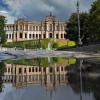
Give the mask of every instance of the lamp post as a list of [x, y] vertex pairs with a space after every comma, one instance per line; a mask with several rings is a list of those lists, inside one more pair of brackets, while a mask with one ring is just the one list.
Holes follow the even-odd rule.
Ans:
[[78, 45], [81, 46], [82, 44], [81, 36], [79, 35], [81, 35], [80, 30], [80, 15], [79, 4], [79, 0], [77, 0], [77, 12], [78, 24]]

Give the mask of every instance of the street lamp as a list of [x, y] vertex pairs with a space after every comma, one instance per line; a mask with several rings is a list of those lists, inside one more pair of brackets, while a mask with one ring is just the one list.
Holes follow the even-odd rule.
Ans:
[[78, 43], [80, 47], [82, 44], [82, 42], [80, 34], [80, 15], [79, 4], [79, 0], [77, 0], [77, 12], [78, 24]]

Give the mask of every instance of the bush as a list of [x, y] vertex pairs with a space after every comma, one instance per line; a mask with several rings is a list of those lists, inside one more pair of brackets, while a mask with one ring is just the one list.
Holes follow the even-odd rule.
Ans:
[[73, 41], [68, 41], [68, 47], [76, 46], [76, 43]]

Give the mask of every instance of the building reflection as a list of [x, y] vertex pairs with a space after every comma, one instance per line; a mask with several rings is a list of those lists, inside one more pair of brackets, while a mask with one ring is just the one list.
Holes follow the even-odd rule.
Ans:
[[64, 84], [68, 83], [67, 78], [67, 74], [68, 70], [67, 70], [69, 65], [64, 65], [66, 64], [59, 65], [55, 64], [47, 67], [39, 66], [32, 66], [22, 65], [10, 64], [6, 64], [5, 73], [4, 71], [4, 76], [2, 77], [4, 82], [12, 83], [13, 85], [13, 86], [17, 87], [21, 87], [26, 86], [30, 84], [38, 84], [45, 85], [47, 89], [51, 89], [55, 87], [56, 86], [61, 85], [59, 84]]
[[[12, 83], [13, 86], [17, 88], [25, 87], [30, 85], [34, 85], [36, 84], [46, 88], [46, 90], [50, 91], [50, 95], [52, 94], [52, 90], [53, 91], [58, 87], [62, 85], [66, 86], [69, 85], [75, 94], [79, 94], [80, 96], [80, 100], [83, 100], [83, 94], [90, 94], [92, 93], [94, 99], [92, 100], [100, 100], [100, 95], [99, 97], [100, 91], [100, 70], [99, 68], [100, 64], [95, 64], [86, 60], [77, 60], [76, 64], [64, 63], [66, 62], [62, 63], [63, 62], [57, 63], [59, 62], [51, 64], [52, 61], [46, 66], [41, 65], [41, 62], [35, 65], [26, 65], [16, 64], [12, 63], [12, 64], [5, 63], [5, 70], [3, 75], [2, 73], [2, 79], [4, 83]], [[56, 58], [55, 61], [57, 61]]]

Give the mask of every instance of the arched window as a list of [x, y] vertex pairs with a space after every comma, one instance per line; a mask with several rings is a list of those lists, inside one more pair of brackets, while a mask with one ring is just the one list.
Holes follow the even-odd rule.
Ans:
[[35, 31], [35, 26], [33, 26], [33, 31]]
[[56, 36], [57, 40], [59, 37], [59, 35], [57, 33]]
[[25, 25], [25, 30], [28, 31], [28, 25]]
[[36, 31], [38, 31], [38, 26], [36, 26]]
[[50, 33], [49, 36], [49, 38], [52, 38], [52, 33]]
[[63, 34], [61, 34], [61, 38], [63, 38]]

